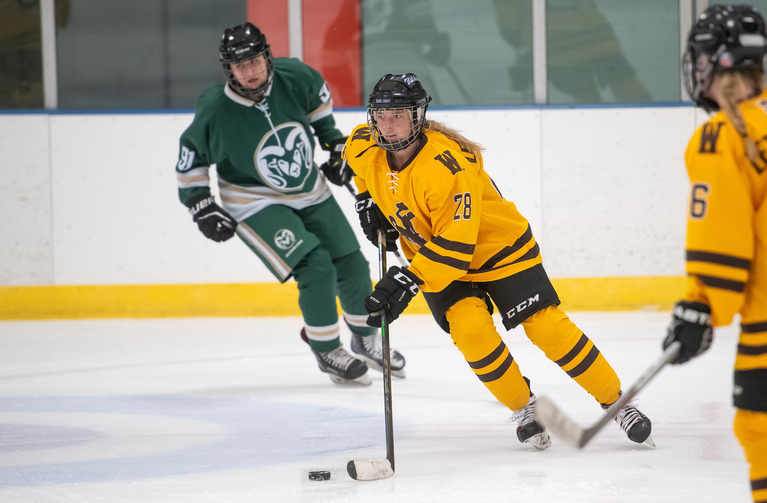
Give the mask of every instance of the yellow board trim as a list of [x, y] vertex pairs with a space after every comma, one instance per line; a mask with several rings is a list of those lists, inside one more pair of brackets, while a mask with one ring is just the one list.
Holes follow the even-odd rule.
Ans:
[[[295, 281], [286, 284], [270, 283], [143, 285], [24, 286], [0, 287], [0, 320], [29, 320], [107, 318], [225, 317], [298, 316], [298, 292]], [[560, 278], [552, 281], [560, 296], [564, 311], [613, 311], [647, 309], [670, 310], [674, 302], [684, 295], [686, 279], [682, 276], [662, 277]], [[429, 314], [423, 295], [418, 295], [407, 309], [408, 314]]]

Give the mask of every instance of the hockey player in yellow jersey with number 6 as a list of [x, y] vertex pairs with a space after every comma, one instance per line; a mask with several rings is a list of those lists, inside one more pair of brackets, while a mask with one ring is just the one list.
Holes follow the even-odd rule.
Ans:
[[767, 159], [767, 93], [765, 89], [763, 61], [767, 39], [764, 18], [753, 7], [744, 5], [729, 6], [713, 5], [702, 13], [689, 35], [683, 67], [688, 91], [696, 105], [710, 112], [719, 111], [696, 130], [688, 145], [685, 156], [690, 185], [686, 245], [687, 294], [675, 305], [663, 347], [681, 341], [682, 349], [674, 363], [684, 363], [708, 349], [712, 341], [714, 327], [730, 325], [736, 313], [740, 315], [740, 336], [735, 359], [733, 401], [735, 408], [734, 430], [749, 463], [752, 496], [755, 502], [767, 502]]
[[[530, 389], [530, 384], [494, 326], [492, 311], [497, 306], [507, 331], [521, 324], [530, 340], [606, 408], [620, 397], [620, 379], [594, 344], [558, 307], [560, 301], [543, 268], [539, 247], [528, 223], [511, 201], [505, 200], [483, 167], [482, 148], [441, 123], [425, 119], [430, 98], [414, 74], [386, 75], [377, 82], [369, 99], [367, 124], [357, 126], [347, 141], [344, 154], [360, 192], [356, 207], [366, 237], [376, 243], [379, 230], [384, 232], [390, 249], [399, 243], [411, 264], [406, 268], [392, 266], [367, 299], [368, 325], [380, 326], [382, 308], [390, 321], [396, 320], [418, 290], [422, 291], [437, 323], [449, 335], [479, 379], [497, 399], [512, 411], [519, 440], [542, 450], [551, 444], [547, 431], [535, 420], [535, 396]], [[631, 440], [640, 443], [650, 440], [651, 422], [631, 402], [615, 418]]]

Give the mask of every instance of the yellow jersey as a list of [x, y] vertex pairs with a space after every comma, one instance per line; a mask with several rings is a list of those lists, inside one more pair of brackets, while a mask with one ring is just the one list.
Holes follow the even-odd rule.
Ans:
[[688, 274], [687, 300], [699, 301], [711, 306], [713, 326], [730, 325], [735, 314], [740, 313], [743, 332], [767, 332], [767, 205], [765, 199], [767, 192], [767, 92], [738, 105], [747, 125], [748, 135], [756, 141], [762, 159], [754, 164], [746, 157], [744, 141], [723, 112], [717, 113], [697, 129], [687, 147], [685, 157], [691, 188], [688, 210], [686, 245], [686, 270]]
[[386, 217], [399, 232], [402, 251], [411, 263], [409, 270], [423, 281], [422, 290], [426, 292], [439, 292], [453, 281], [484, 282], [505, 278], [542, 262], [539, 249], [528, 222], [519, 212], [513, 202], [504, 199], [484, 169], [481, 154], [473, 154], [463, 150], [457, 143], [438, 132], [426, 129], [422, 131], [419, 148], [400, 171], [390, 169], [386, 151], [373, 142], [367, 123], [356, 127], [347, 140], [344, 156], [355, 175], [354, 179], [360, 193], [368, 192]]

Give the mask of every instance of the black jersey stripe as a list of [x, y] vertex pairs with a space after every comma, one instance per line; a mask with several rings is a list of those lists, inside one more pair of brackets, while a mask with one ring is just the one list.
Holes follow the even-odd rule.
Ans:
[[537, 241], [533, 247], [529, 250], [525, 254], [511, 262], [513, 264], [517, 263], [534, 258], [539, 255], [540, 250]]
[[367, 151], [378, 146], [377, 144], [374, 144], [370, 146], [361, 151], [360, 153], [355, 156], [355, 158], [358, 158], [365, 154]]
[[508, 355], [498, 368], [488, 373], [484, 374], [476, 374], [481, 382], [491, 382], [497, 380], [502, 377], [511, 366], [513, 362], [513, 356], [509, 353]]
[[572, 361], [581, 351], [586, 345], [590, 341], [583, 333], [580, 338], [574, 347], [563, 357], [554, 362], [561, 367], [566, 365]]
[[467, 362], [472, 369], [480, 369], [485, 367], [492, 363], [500, 357], [503, 353], [506, 348], [506, 344], [502, 341], [497, 348], [493, 350], [490, 354], [483, 358], [479, 360], [471, 362]]
[[738, 344], [737, 349], [737, 353], [741, 355], [754, 356], [759, 356], [767, 354], [767, 345], [755, 346], [746, 345], [742, 344]]
[[584, 359], [577, 365], [572, 369], [566, 372], [571, 378], [575, 378], [587, 371], [597, 358], [600, 353], [596, 346], [592, 346], [591, 350], [588, 353]]
[[754, 491], [760, 490], [767, 489], [767, 478], [763, 478], [761, 479], [757, 479], [751, 480], [751, 490]]
[[444, 256], [437, 253], [425, 246], [418, 250], [423, 256], [434, 262], [449, 266], [462, 271], [468, 271], [470, 266], [470, 262]]
[[702, 282], [705, 285], [710, 287], [733, 291], [741, 294], [745, 288], [745, 283], [743, 282], [722, 278], [699, 274], [695, 274]]
[[529, 224], [526, 230], [512, 245], [507, 246], [491, 257], [484, 263], [480, 266], [479, 271], [488, 270], [503, 260], [524, 247], [533, 237], [531, 228]]
[[754, 333], [767, 332], [767, 321], [762, 322], [746, 323], [741, 323], [741, 331], [744, 333], [750, 333], [748, 334]]
[[534, 259], [540, 255], [540, 250], [537, 242], [530, 250], [523, 255], [516, 259], [512, 262], [504, 264], [495, 267], [489, 268], [471, 269], [470, 268], [468, 272], [473, 274], [501, 270], [504, 268], [509, 267], [522, 261]]
[[726, 266], [748, 270], [750, 269], [750, 260], [729, 255], [695, 250], [686, 250], [686, 260], [691, 261], [702, 262]]
[[475, 245], [449, 240], [440, 236], [436, 236], [432, 238], [432, 242], [436, 245], [446, 250], [470, 255], [474, 253], [475, 249]]

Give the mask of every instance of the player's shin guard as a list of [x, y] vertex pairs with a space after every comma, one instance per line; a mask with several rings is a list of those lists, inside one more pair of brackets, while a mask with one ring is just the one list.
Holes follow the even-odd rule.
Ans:
[[308, 329], [309, 343], [313, 351], [324, 352], [333, 350], [340, 346], [338, 323], [338, 314], [336, 304], [336, 271], [333, 265], [329, 254], [324, 248], [316, 247], [307, 254], [293, 269], [293, 274], [298, 284], [298, 302], [305, 324]]
[[446, 316], [450, 326], [450, 334], [453, 341], [479, 379], [498, 400], [513, 411], [523, 408], [529, 402], [530, 390], [521, 373], [519, 368], [502, 339], [496, 330], [492, 318], [483, 299], [469, 297], [459, 301], [447, 311]]
[[740, 409], [736, 409], [734, 421], [734, 431], [744, 451], [746, 459], [750, 466], [749, 473], [753, 502], [767, 502], [767, 412], [759, 412]]
[[366, 322], [368, 315], [365, 305], [365, 299], [373, 292], [370, 276], [369, 264], [361, 252], [358, 250], [350, 254], [333, 260], [333, 264], [337, 272], [338, 297], [342, 308], [345, 320], [351, 331], [362, 336], [366, 336], [377, 333], [378, 329], [367, 325]]
[[528, 338], [565, 372], [601, 404], [611, 404], [620, 396], [620, 381], [616, 373], [592, 341], [556, 306], [550, 306], [534, 314], [522, 323]]

